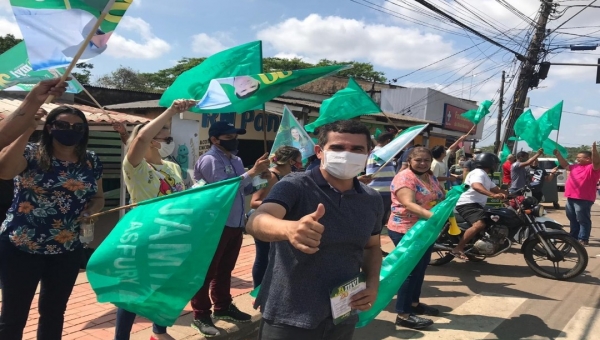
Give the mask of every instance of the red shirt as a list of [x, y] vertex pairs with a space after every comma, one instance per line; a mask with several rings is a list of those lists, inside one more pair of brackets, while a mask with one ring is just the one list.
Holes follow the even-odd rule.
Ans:
[[502, 166], [503, 172], [503, 184], [510, 184], [511, 180], [511, 167], [512, 163], [510, 161], [506, 161]]

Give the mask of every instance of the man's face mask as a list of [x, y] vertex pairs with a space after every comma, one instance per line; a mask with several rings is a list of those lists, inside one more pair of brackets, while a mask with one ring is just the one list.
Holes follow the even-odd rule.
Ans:
[[331, 175], [339, 179], [351, 179], [355, 177], [364, 170], [368, 155], [355, 153], [344, 151], [343, 152], [323, 150], [322, 168], [325, 170]]

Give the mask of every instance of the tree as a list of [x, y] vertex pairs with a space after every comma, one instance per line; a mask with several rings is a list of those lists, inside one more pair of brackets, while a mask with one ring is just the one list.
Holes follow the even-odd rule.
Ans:
[[384, 73], [379, 71], [374, 70], [374, 66], [370, 63], [366, 63], [353, 61], [345, 62], [332, 61], [327, 59], [321, 59], [315, 66], [319, 67], [322, 66], [327, 66], [339, 64], [351, 64], [352, 68], [343, 71], [338, 74], [341, 76], [347, 77], [351, 77], [368, 81], [383, 82], [387, 80]]
[[288, 59], [284, 58], [272, 57], [267, 58], [263, 58], [263, 72], [267, 73], [279, 71], [293, 70], [304, 69], [314, 67], [314, 65], [306, 62], [299, 58]]
[[174, 82], [176, 78], [184, 72], [198, 65], [203, 62], [207, 58], [183, 58], [179, 60], [175, 66], [165, 69], [160, 70], [154, 73], [141, 73], [140, 76], [143, 77], [145, 82], [149, 89], [159, 90], [161, 89], [165, 89], [169, 86]]
[[0, 36], [0, 54], [1, 54], [7, 51], [22, 41], [22, 39], [19, 39], [15, 38], [15, 36], [11, 34], [7, 34], [6, 36]]
[[129, 67], [120, 66], [118, 69], [110, 73], [99, 78], [97, 81], [98, 86], [123, 90], [146, 91], [150, 90], [148, 85], [149, 83], [147, 76], [136, 71]]
[[90, 63], [82, 62], [76, 64], [76, 70], [80, 70], [80, 72], [71, 72], [72, 76], [76, 78], [81, 84], [90, 84], [91, 72], [90, 70], [94, 68], [94, 65]]

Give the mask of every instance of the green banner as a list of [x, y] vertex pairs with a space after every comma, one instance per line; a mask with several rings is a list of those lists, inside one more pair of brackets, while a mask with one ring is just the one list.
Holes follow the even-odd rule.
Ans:
[[539, 131], [541, 136], [544, 140], [548, 138], [552, 130], [560, 130], [560, 124], [561, 120], [563, 105], [563, 100], [548, 110], [537, 120], [539, 127]]
[[169, 107], [175, 100], [183, 98], [194, 99], [200, 99], [206, 92], [211, 81], [215, 79], [237, 76], [257, 74], [262, 73], [262, 46], [261, 41], [254, 41], [222, 51], [211, 56], [195, 67], [181, 74], [167, 90], [163, 94], [158, 104], [163, 107]]
[[428, 220], [420, 220], [409, 230], [396, 247], [384, 260], [382, 266], [380, 274], [380, 284], [377, 298], [370, 310], [359, 313], [359, 321], [356, 328], [364, 327], [369, 324], [382, 311], [387, 307], [397, 293], [403, 283], [430, 246], [434, 244], [448, 219], [451, 215], [461, 194], [465, 191], [464, 186], [455, 186], [449, 191], [446, 199], [431, 209], [433, 216]]
[[382, 164], [389, 161], [394, 157], [401, 151], [428, 126], [428, 123], [423, 125], [419, 125], [413, 126], [404, 130], [389, 143], [383, 147], [373, 152], [374, 157], [378, 162]]
[[123, 217], [91, 257], [87, 266], [87, 276], [99, 302], [108, 302], [149, 319], [162, 326], [172, 326], [188, 302], [201, 287], [217, 247], [232, 205], [239, 192], [240, 177], [232, 179], [149, 200], [142, 202]]
[[[0, 90], [29, 91], [40, 81], [47, 79], [58, 78], [64, 74], [65, 69], [61, 68], [50, 70], [46, 70], [34, 71], [28, 59], [26, 47], [24, 42], [20, 42], [0, 56]], [[68, 82], [67, 92], [72, 93], [78, 93], [83, 90], [82, 86], [75, 79]]]
[[263, 104], [292, 89], [320, 78], [334, 74], [350, 66], [344, 65], [333, 65], [324, 67], [311, 68], [292, 71], [284, 71], [260, 74], [236, 76], [227, 78], [213, 79], [210, 83], [206, 92], [201, 98], [195, 97], [191, 99], [199, 99], [198, 104], [189, 111], [200, 113], [229, 113], [231, 112], [242, 113], [249, 110], [260, 109]]
[[304, 164], [309, 157], [315, 154], [314, 149], [315, 145], [304, 129], [296, 119], [293, 114], [288, 108], [287, 106], [284, 106], [283, 115], [279, 128], [272, 147], [270, 155], [272, 156], [279, 147], [286, 146], [291, 146], [299, 149], [302, 154], [302, 160]]
[[348, 120], [362, 115], [375, 114], [381, 112], [380, 108], [353, 78], [350, 78], [347, 87], [337, 92], [330, 98], [323, 101], [319, 112], [319, 116], [316, 121], [305, 126], [306, 131], [313, 133], [315, 129], [326, 124], [341, 120]]
[[489, 100], [485, 100], [479, 105], [478, 109], [474, 110], [470, 110], [462, 114], [462, 116], [472, 122], [476, 125], [480, 123], [480, 122], [484, 117], [490, 113], [490, 107], [492, 106], [493, 102], [494, 101]]

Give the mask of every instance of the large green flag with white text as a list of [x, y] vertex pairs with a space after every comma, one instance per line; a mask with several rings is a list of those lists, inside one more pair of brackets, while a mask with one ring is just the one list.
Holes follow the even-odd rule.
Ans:
[[354, 118], [361, 115], [374, 114], [381, 112], [380, 108], [352, 77], [350, 78], [347, 87], [337, 92], [330, 98], [323, 101], [319, 113], [318, 119], [314, 122], [305, 126], [306, 131], [313, 133], [316, 128], [340, 120], [346, 120]]
[[213, 79], [256, 74], [262, 73], [262, 45], [261, 41], [254, 41], [219, 52], [211, 56], [195, 67], [183, 73], [175, 79], [174, 83], [164, 92], [158, 104], [164, 107], [170, 107], [174, 100], [185, 98], [186, 99], [200, 99], [206, 92], [210, 83]]
[[239, 195], [239, 185], [242, 177], [232, 179], [141, 202], [123, 217], [103, 242], [93, 254], [87, 266], [87, 276], [99, 302], [109, 302], [121, 308], [147, 318], [162, 326], [172, 326], [188, 302], [201, 287], [217, 247], [235, 197]]
[[284, 71], [260, 74], [246, 75], [211, 80], [206, 91], [201, 97], [185, 98], [198, 100], [197, 105], [189, 111], [200, 113], [228, 113], [232, 112], [241, 113], [250, 110], [259, 109], [263, 104], [292, 89], [320, 78], [334, 74], [349, 67], [348, 65], [334, 65], [330, 66], [319, 67], [290, 71]]
[[[30, 91], [39, 81], [55, 78], [60, 78], [64, 73], [66, 69], [62, 68], [47, 70], [34, 71], [28, 59], [26, 47], [24, 42], [20, 42], [0, 56], [0, 90]], [[78, 93], [83, 90], [82, 86], [75, 79], [68, 82], [67, 93]]]
[[396, 294], [403, 283], [430, 246], [434, 244], [448, 219], [452, 213], [460, 196], [465, 190], [464, 186], [455, 186], [449, 191], [445, 200], [441, 202], [431, 209], [433, 216], [428, 220], [420, 220], [409, 230], [396, 247], [383, 261], [380, 276], [380, 285], [376, 300], [373, 304], [371, 309], [360, 313], [357, 328], [363, 327], [369, 324], [382, 311], [386, 308]]

